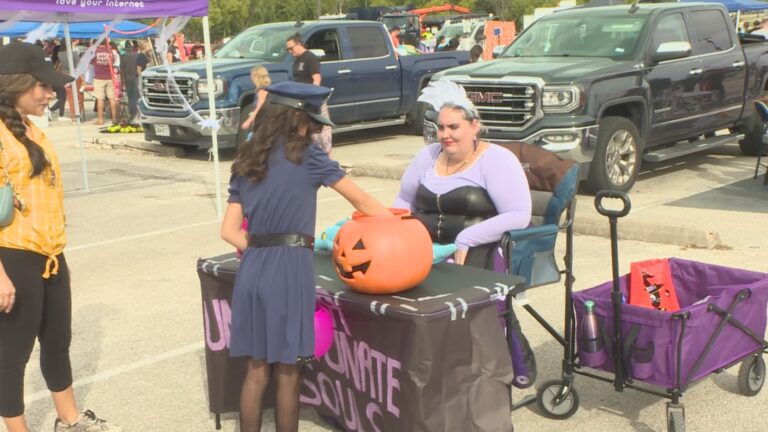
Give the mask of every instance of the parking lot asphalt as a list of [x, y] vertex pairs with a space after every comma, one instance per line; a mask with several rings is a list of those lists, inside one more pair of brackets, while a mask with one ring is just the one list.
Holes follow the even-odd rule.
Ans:
[[[47, 130], [60, 155], [64, 174], [69, 246], [65, 252], [72, 270], [74, 327], [72, 355], [79, 404], [125, 426], [125, 431], [213, 431], [213, 420], [208, 411], [199, 282], [195, 270], [196, 259], [229, 252], [231, 248], [219, 238], [212, 164], [204, 151], [188, 154], [141, 143], [141, 134], [101, 135], [93, 125], [83, 125], [90, 192], [83, 191], [80, 154], [74, 126], [54, 123]], [[672, 256], [768, 273], [768, 187], [752, 177], [755, 160], [740, 155], [734, 143], [682, 160], [645, 166], [631, 195], [634, 211], [619, 222], [621, 273], [628, 271], [630, 261]], [[582, 402], [579, 411], [567, 421], [547, 420], [534, 405], [510, 413], [516, 431], [665, 431], [664, 399], [628, 390], [617, 394], [609, 384], [578, 377], [575, 384]], [[423, 142], [394, 128], [371, 132], [358, 132], [337, 137], [333, 157], [348, 169], [360, 186], [387, 204], [391, 203], [398, 190], [397, 177]], [[762, 409], [768, 402], [766, 391], [750, 398], [738, 394], [735, 367], [695, 383], [684, 395], [688, 431], [764, 431]], [[578, 196], [574, 260], [575, 290], [588, 288], [610, 279], [610, 245], [606, 236], [608, 221], [596, 215], [589, 195]], [[518, 308], [522, 325], [535, 351], [539, 367], [538, 384], [559, 377], [562, 349], [531, 317]], [[33, 431], [51, 430], [55, 414], [37, 366], [37, 350], [26, 374], [27, 415]], [[559, 328], [563, 320], [563, 286], [551, 285], [529, 291], [527, 300], [547, 319]], [[329, 189], [319, 191], [317, 231], [352, 212], [350, 206]], [[309, 410], [302, 411], [301, 431], [332, 431]], [[225, 197], [232, 151], [222, 152], [219, 172]], [[536, 389], [512, 390], [515, 401], [534, 393]], [[234, 416], [225, 416], [224, 431], [237, 430]], [[270, 414], [266, 414], [264, 430], [274, 430]]]

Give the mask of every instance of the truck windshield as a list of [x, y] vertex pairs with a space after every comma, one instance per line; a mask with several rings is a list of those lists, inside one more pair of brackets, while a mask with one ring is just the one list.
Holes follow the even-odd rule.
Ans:
[[213, 55], [216, 58], [236, 58], [253, 59], [269, 61], [280, 61], [287, 53], [285, 47], [286, 38], [297, 32], [295, 28], [252, 28], [241, 33], [236, 36]]
[[626, 14], [614, 16], [591, 16], [580, 14], [576, 16], [560, 16], [556, 14], [542, 19], [532, 26], [511, 44], [501, 57], [521, 57], [566, 56], [620, 58], [633, 54], [638, 44], [639, 36], [647, 20], [647, 16]]
[[468, 32], [468, 28], [465, 32], [465, 26], [462, 24], [451, 24], [449, 25], [445, 25], [436, 35], [436, 37], [443, 36], [446, 42], [454, 37], [462, 38]]

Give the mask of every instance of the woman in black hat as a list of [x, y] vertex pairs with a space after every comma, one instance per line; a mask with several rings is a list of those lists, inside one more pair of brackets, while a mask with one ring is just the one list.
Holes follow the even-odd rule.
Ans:
[[[229, 202], [221, 229], [222, 238], [244, 252], [235, 283], [232, 305], [232, 324], [229, 355], [248, 357], [247, 375], [241, 391], [241, 431], [259, 431], [261, 427], [262, 399], [274, 365], [277, 370], [276, 426], [280, 432], [298, 430], [300, 365], [313, 357], [314, 348], [315, 279], [312, 248], [315, 229], [317, 191], [321, 185], [333, 188], [364, 214], [380, 216], [391, 215], [384, 206], [356, 186], [312, 138], [312, 133], [332, 123], [321, 114], [320, 106], [331, 89], [305, 83], [283, 82], [265, 88], [269, 93], [266, 103], [257, 114], [253, 138], [239, 147], [232, 169]], [[244, 216], [249, 220], [247, 232], [241, 228]]]
[[38, 46], [16, 42], [0, 48], [0, 137], [0, 182], [11, 185], [14, 191], [14, 214], [10, 223], [0, 227], [0, 412], [8, 432], [28, 432], [24, 416], [23, 390], [24, 372], [37, 338], [40, 344], [40, 362], [42, 374], [51, 393], [57, 414], [55, 431], [118, 431], [122, 430], [98, 418], [89, 410], [79, 413], [74, 397], [69, 350], [71, 335], [71, 297], [69, 271], [63, 252], [65, 241], [61, 169], [52, 146], [44, 133], [29, 120], [29, 115], [42, 116], [53, 95], [52, 87], [64, 85], [73, 80], [70, 76], [57, 72], [53, 65], [45, 60], [43, 51]]

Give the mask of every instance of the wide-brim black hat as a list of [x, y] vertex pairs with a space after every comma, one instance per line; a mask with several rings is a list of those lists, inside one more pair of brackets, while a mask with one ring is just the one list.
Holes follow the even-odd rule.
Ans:
[[0, 48], [0, 74], [29, 74], [43, 83], [55, 87], [60, 87], [74, 80], [74, 78], [66, 74], [57, 71], [50, 61], [46, 61], [43, 49], [38, 46], [21, 42], [13, 42]]
[[327, 116], [322, 114], [321, 108], [326, 99], [331, 94], [331, 89], [317, 85], [288, 81], [284, 81], [269, 86], [265, 88], [269, 94], [268, 99], [269, 102], [288, 106], [305, 111], [311, 118], [319, 123], [330, 126], [336, 126]]

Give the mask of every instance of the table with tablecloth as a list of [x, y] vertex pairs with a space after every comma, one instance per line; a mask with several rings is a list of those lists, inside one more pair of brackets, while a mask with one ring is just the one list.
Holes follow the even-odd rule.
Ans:
[[[525, 281], [520, 277], [446, 263], [434, 265], [427, 279], [416, 288], [394, 295], [366, 295], [352, 291], [338, 280], [329, 253], [315, 252], [316, 300], [332, 312], [334, 324], [334, 342], [327, 355], [305, 367], [300, 397], [304, 407], [311, 407], [327, 418], [332, 417], [348, 431], [511, 431], [509, 385], [513, 377], [512, 365], [495, 303]], [[210, 411], [215, 414], [237, 411], [241, 384], [244, 372], [244, 358], [229, 358], [230, 302], [239, 260], [233, 253], [197, 261], [202, 290]]]

